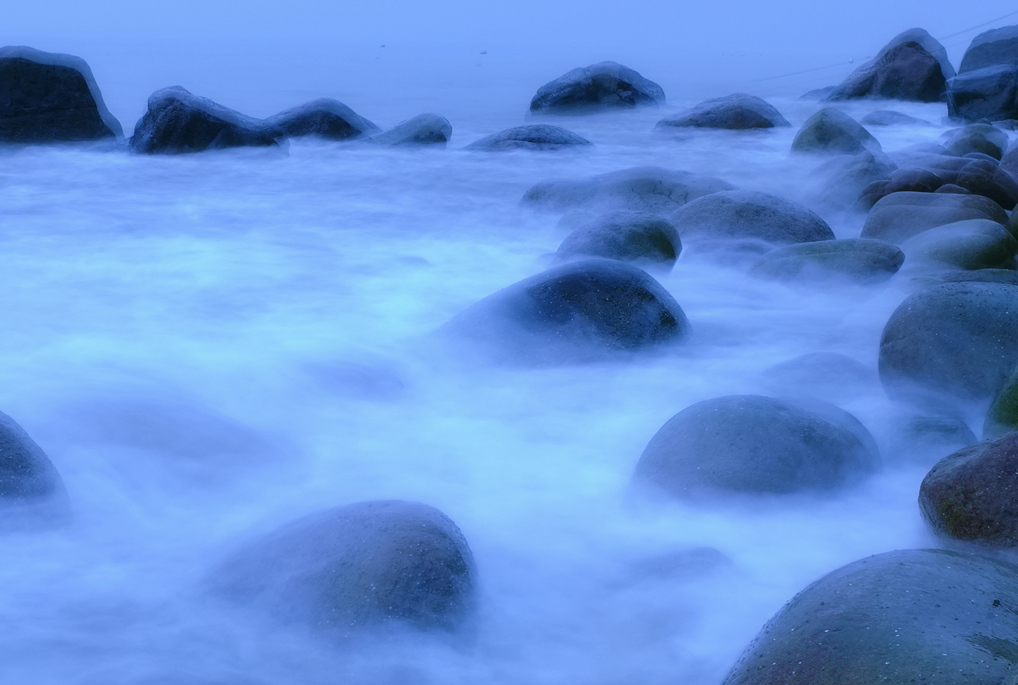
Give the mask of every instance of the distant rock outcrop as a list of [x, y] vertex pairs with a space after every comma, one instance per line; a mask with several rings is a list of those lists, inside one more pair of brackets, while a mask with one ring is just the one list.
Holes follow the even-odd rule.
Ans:
[[566, 129], [551, 125], [527, 125], [508, 129], [486, 137], [468, 145], [463, 149], [478, 151], [528, 150], [548, 151], [574, 147], [593, 146], [590, 141]]
[[436, 114], [422, 114], [400, 123], [388, 130], [368, 138], [367, 142], [384, 145], [397, 146], [445, 145], [452, 136], [452, 125], [446, 118]]
[[286, 137], [316, 136], [334, 140], [347, 140], [380, 131], [378, 126], [359, 115], [346, 105], [334, 99], [318, 99], [279, 113], [265, 120], [266, 124], [280, 130]]
[[789, 126], [789, 122], [782, 116], [778, 110], [761, 98], [743, 93], [738, 93], [729, 96], [707, 100], [680, 114], [660, 120], [656, 127], [660, 129], [687, 127], [729, 129], [733, 130], [760, 129]]
[[665, 98], [663, 89], [657, 84], [645, 78], [637, 72], [616, 62], [606, 61], [583, 68], [574, 69], [541, 87], [531, 101], [530, 108], [531, 113], [557, 113], [592, 112], [616, 109], [629, 109], [639, 106], [664, 104]]
[[794, 138], [791, 148], [793, 152], [848, 154], [853, 155], [866, 151], [873, 153], [881, 152], [881, 145], [866, 129], [848, 115], [836, 109], [828, 107], [820, 110], [808, 119], [801, 127]]

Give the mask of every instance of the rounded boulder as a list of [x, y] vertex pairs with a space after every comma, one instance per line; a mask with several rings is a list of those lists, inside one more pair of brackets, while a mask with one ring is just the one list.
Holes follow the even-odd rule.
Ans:
[[631, 69], [615, 62], [606, 61], [583, 68], [574, 69], [538, 89], [530, 104], [530, 112], [535, 114], [562, 113], [583, 113], [617, 109], [630, 109], [639, 106], [654, 106], [665, 103], [664, 90], [657, 84]]
[[663, 119], [657, 123], [656, 128], [661, 129], [691, 127], [735, 130], [762, 129], [790, 126], [789, 122], [782, 116], [778, 110], [761, 98], [743, 93], [738, 93], [729, 96], [707, 100], [673, 117]]
[[681, 242], [677, 232], [670, 222], [654, 214], [635, 212], [614, 212], [601, 215], [579, 226], [563, 240], [556, 253], [556, 257], [566, 259], [581, 256], [590, 256], [644, 263], [673, 266], [681, 250]]

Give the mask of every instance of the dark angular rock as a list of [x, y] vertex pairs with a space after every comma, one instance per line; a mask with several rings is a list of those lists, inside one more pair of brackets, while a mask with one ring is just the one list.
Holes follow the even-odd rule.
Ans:
[[1018, 66], [1018, 26], [1008, 26], [986, 31], [976, 36], [970, 44], [963, 57], [959, 73], [970, 72], [988, 67], [1000, 65], [1011, 65]]
[[367, 139], [371, 143], [395, 146], [437, 145], [445, 145], [452, 136], [452, 126], [448, 120], [438, 114], [422, 114], [402, 122], [391, 129]]
[[456, 630], [470, 620], [476, 599], [476, 572], [469, 545], [456, 525], [437, 509], [423, 504], [398, 501], [372, 501], [339, 507], [302, 518], [238, 550], [210, 578], [211, 589], [231, 600], [260, 607], [283, 621], [304, 623], [319, 628], [344, 633], [369, 627], [405, 625], [418, 629]]
[[676, 210], [669, 218], [685, 242], [729, 240], [754, 240], [773, 245], [829, 240], [835, 239], [833, 231], [823, 219], [807, 208], [794, 202], [756, 191], [729, 190], [709, 194], [694, 200]]
[[1002, 66], [993, 66], [960, 74], [948, 82], [947, 97], [949, 117], [970, 121], [1013, 119], [1018, 118], [1018, 67], [1007, 65]]
[[836, 570], [800, 592], [765, 625], [726, 678], [723, 685], [842, 685], [870, 683], [936, 683], [946, 685], [998, 685], [1007, 681], [1018, 658], [1018, 567], [981, 556], [942, 550], [898, 550], [863, 559]]
[[856, 121], [839, 110], [829, 107], [820, 110], [808, 119], [797, 132], [791, 147], [793, 152], [837, 153], [854, 155], [866, 151], [878, 154], [881, 150], [880, 143]]
[[865, 126], [932, 126], [931, 122], [895, 111], [891, 110], [877, 110], [866, 115], [858, 121]]
[[632, 108], [640, 106], [664, 104], [665, 94], [659, 85], [645, 78], [635, 71], [617, 63], [606, 61], [583, 68], [575, 69], [541, 87], [531, 101], [530, 108], [531, 113], [579, 113]]
[[840, 85], [825, 97], [826, 102], [862, 98], [882, 98], [928, 102], [936, 102], [944, 100], [946, 78], [954, 76], [943, 46], [922, 29], [912, 29], [897, 36], [884, 46], [875, 58], [857, 69]]
[[578, 256], [590, 256], [629, 261], [673, 266], [681, 250], [681, 241], [674, 227], [666, 220], [654, 214], [635, 212], [615, 212], [599, 216], [577, 228], [564, 239], [555, 254], [560, 258], [570, 258]]
[[883, 241], [867, 239], [844, 239], [819, 241], [783, 246], [765, 253], [749, 272], [751, 276], [786, 281], [871, 284], [886, 281], [900, 269], [906, 257], [900, 248]]
[[29, 47], [9, 46], [0, 49], [0, 142], [15, 143], [44, 143], [88, 141], [122, 137], [123, 132], [119, 123], [108, 111], [90, 69], [85, 61], [75, 56], [40, 51]]
[[1003, 224], [1007, 221], [1007, 214], [994, 202], [981, 196], [968, 196], [953, 194], [938, 194], [911, 192], [896, 192], [880, 199], [869, 212], [861, 232], [861, 237], [877, 239], [897, 244], [921, 232], [934, 227], [967, 220], [984, 219]]
[[556, 150], [572, 147], [591, 146], [592, 142], [572, 132], [560, 127], [551, 125], [526, 125], [505, 130], [478, 140], [463, 148], [468, 150], [491, 151], [514, 150], [518, 149], [529, 150]]
[[743, 93], [738, 93], [729, 96], [707, 100], [684, 112], [658, 122], [657, 128], [690, 127], [728, 129], [732, 130], [761, 129], [790, 125], [778, 110], [761, 98]]
[[282, 112], [266, 119], [265, 124], [278, 129], [287, 137], [315, 136], [335, 140], [344, 140], [358, 137], [376, 132], [380, 130], [375, 124], [355, 113], [352, 109], [340, 102], [332, 99], [319, 99]]

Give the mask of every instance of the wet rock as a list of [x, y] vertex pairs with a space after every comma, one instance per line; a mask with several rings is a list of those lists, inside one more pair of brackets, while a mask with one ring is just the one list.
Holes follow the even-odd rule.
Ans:
[[999, 167], [1018, 179], [1018, 147], [1013, 147], [1002, 156], [1000, 160]]
[[997, 685], [1006, 682], [1018, 657], [1018, 567], [977, 555], [941, 550], [898, 550], [860, 560], [834, 571], [797, 594], [764, 626], [724, 681], [724, 685], [845, 685], [849, 683], [942, 683], [946, 685]]
[[824, 352], [806, 354], [775, 365], [763, 371], [760, 376], [766, 388], [773, 393], [782, 396], [799, 396], [814, 397], [836, 403], [850, 401], [871, 392], [879, 384], [876, 371], [843, 354]]
[[879, 200], [893, 193], [900, 192], [914, 192], [931, 193], [936, 191], [943, 183], [942, 179], [937, 175], [929, 170], [917, 168], [900, 168], [893, 171], [887, 178], [870, 184], [862, 191], [858, 205], [868, 210]]
[[40, 51], [29, 47], [9, 46], [0, 49], [0, 142], [15, 143], [45, 143], [87, 141], [121, 137], [123, 133], [120, 124], [108, 111], [87, 62], [75, 56]]
[[880, 199], [869, 212], [861, 232], [861, 237], [882, 240], [897, 244], [921, 232], [934, 227], [967, 220], [981, 219], [993, 221], [1003, 224], [1007, 221], [1007, 216], [997, 204], [987, 198], [979, 196], [965, 196], [953, 194], [936, 194], [912, 192], [897, 192]]
[[972, 195], [971, 191], [951, 183], [946, 183], [935, 190], [934, 193], [949, 194]]
[[963, 57], [958, 73], [964, 73], [1000, 65], [1011, 65], [1018, 66], [1018, 26], [1007, 26], [986, 31], [977, 35], [970, 44]]
[[656, 127], [660, 129], [680, 127], [693, 127], [737, 130], [754, 129], [763, 129], [790, 125], [788, 121], [771, 105], [761, 98], [743, 93], [738, 93], [729, 96], [707, 100], [678, 115], [660, 120]]
[[875, 443], [867, 430], [851, 415], [832, 405], [812, 399], [807, 407], [788, 400], [746, 395], [716, 398], [692, 405], [670, 419], [649, 442], [635, 470], [634, 483], [677, 499], [694, 500], [725, 493], [760, 494], [785, 494], [832, 491], [858, 482], [876, 469], [879, 457]]
[[960, 282], [929, 287], [911, 295], [893, 312], [884, 328], [880, 344], [879, 367], [881, 381], [891, 398], [924, 402], [956, 399], [987, 401], [996, 394], [1018, 362], [1018, 288], [1000, 283]]
[[947, 97], [949, 117], [970, 121], [1012, 119], [1018, 118], [1018, 67], [1008, 66], [993, 66], [960, 74], [948, 82]]
[[793, 152], [848, 154], [853, 155], [866, 151], [877, 153], [881, 151], [880, 145], [870, 133], [851, 117], [834, 108], [824, 108], [813, 115], [804, 123], [795, 136], [791, 148]]
[[215, 592], [236, 602], [256, 606], [287, 622], [296, 622], [340, 633], [371, 627], [403, 625], [418, 629], [456, 630], [469, 622], [475, 602], [477, 578], [471, 551], [459, 528], [439, 510], [423, 504], [398, 501], [372, 501], [338, 507], [302, 518], [239, 549], [215, 572], [209, 583]]
[[266, 124], [280, 130], [286, 137], [316, 136], [333, 140], [344, 140], [378, 132], [380, 127], [359, 115], [346, 105], [333, 99], [318, 99], [282, 112], [265, 120]]
[[865, 126], [908, 126], [912, 127], [921, 126], [932, 126], [931, 122], [895, 111], [891, 110], [877, 110], [866, 115], [858, 121]]
[[5, 507], [11, 503], [36, 503], [63, 497], [65, 492], [61, 477], [45, 453], [13, 419], [5, 414], [0, 413], [0, 506]]
[[277, 146], [283, 132], [259, 120], [239, 113], [205, 98], [194, 95], [182, 87], [174, 86], [157, 91], [149, 97], [147, 113], [137, 123], [130, 145], [134, 152], [152, 154], [176, 154], [237, 147], [266, 147]]
[[949, 154], [963, 157], [974, 152], [982, 153], [991, 157], [996, 160], [1000, 160], [1008, 145], [1008, 136], [1003, 131], [987, 124], [973, 124], [946, 132], [941, 138], [944, 140], [945, 149]]
[[922, 29], [915, 28], [898, 35], [882, 48], [876, 57], [851, 73], [846, 80], [825, 97], [826, 102], [863, 98], [881, 98], [929, 102], [936, 102], [944, 100], [946, 79], [954, 75], [943, 46]]
[[576, 180], [550, 181], [536, 184], [527, 191], [520, 202], [524, 205], [554, 211], [577, 209], [600, 213], [619, 210], [640, 211], [664, 214], [672, 211], [692, 200], [707, 194], [734, 189], [732, 185], [721, 180], [688, 172], [664, 169], [659, 167], [636, 167]]
[[821, 283], [826, 282], [870, 284], [886, 281], [900, 269], [905, 257], [901, 249], [887, 242], [869, 239], [843, 239], [818, 241], [780, 247], [765, 253], [749, 272], [752, 276], [774, 280]]
[[961, 169], [955, 182], [959, 186], [964, 188], [977, 195], [982, 195], [998, 203], [1003, 209], [1010, 211], [1018, 202], [1018, 181], [1008, 173], [1000, 169], [996, 163], [985, 160], [974, 160]]
[[940, 280], [944, 282], [975, 282], [998, 283], [1009, 285], [1018, 285], [1018, 272], [1013, 270], [999, 269], [980, 269], [982, 270], [970, 271], [967, 270], [946, 272], [939, 275]]
[[984, 439], [997, 438], [1009, 432], [1018, 430], [1018, 368], [1012, 371], [1004, 384], [994, 398], [987, 412], [982, 429], [982, 435]]
[[547, 364], [590, 361], [627, 354], [681, 340], [689, 332], [689, 324], [680, 306], [660, 284], [643, 271], [626, 263], [607, 259], [589, 259], [564, 264], [514, 284], [476, 303], [449, 321], [444, 328], [445, 333], [473, 343], [482, 354], [503, 362], [529, 364]]
[[531, 113], [582, 113], [663, 104], [665, 100], [664, 92], [659, 85], [645, 78], [635, 71], [615, 62], [606, 61], [583, 68], [575, 69], [541, 87], [531, 101], [530, 108]]
[[957, 450], [976, 443], [977, 438], [968, 425], [958, 419], [932, 416], [913, 416], [904, 422], [894, 439], [889, 450], [885, 452], [888, 460], [900, 463], [914, 463], [919, 462], [932, 463]]
[[982, 219], [975, 219], [940, 226], [926, 230], [900, 243], [901, 247], [909, 262], [910, 268], [943, 268], [973, 270], [984, 269], [1015, 269], [1014, 257], [1018, 250], [1018, 241], [998, 223]]
[[391, 129], [367, 139], [368, 142], [385, 145], [397, 146], [442, 145], [446, 144], [452, 135], [452, 126], [448, 120], [438, 114], [422, 114], [400, 123]]
[[478, 140], [464, 148], [468, 150], [491, 151], [514, 150], [518, 149], [529, 150], [556, 150], [573, 147], [592, 146], [591, 142], [584, 138], [561, 127], [549, 125], [526, 125], [505, 130]]
[[601, 215], [583, 224], [565, 238], [555, 254], [560, 258], [571, 258], [579, 256], [590, 256], [636, 262], [673, 266], [681, 249], [681, 242], [677, 232], [671, 223], [657, 215], [637, 212], [616, 212]]
[[812, 174], [816, 188], [814, 192], [817, 202], [837, 211], [856, 207], [861, 193], [872, 183], [884, 179], [898, 167], [889, 158], [881, 153], [875, 154], [865, 151], [854, 155], [837, 155], [819, 165]]

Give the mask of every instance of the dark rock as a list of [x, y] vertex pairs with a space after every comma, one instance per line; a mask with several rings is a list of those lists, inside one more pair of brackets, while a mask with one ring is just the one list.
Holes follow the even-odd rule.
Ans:
[[815, 400], [801, 406], [791, 401], [759, 396], [729, 396], [704, 401], [687, 408], [670, 419], [655, 435], [645, 449], [635, 470], [634, 482], [678, 499], [697, 499], [722, 493], [767, 494], [784, 494], [831, 491], [858, 482], [876, 469], [879, 457], [875, 443], [869, 433], [853, 416], [834, 406]]
[[930, 122], [895, 111], [891, 110], [877, 110], [866, 115], [858, 121], [862, 124], [868, 126], [933, 126]]
[[843, 354], [821, 352], [808, 354], [775, 365], [761, 372], [761, 379], [767, 389], [777, 395], [814, 397], [824, 400], [838, 403], [859, 398], [879, 386], [876, 371]]
[[1013, 270], [997, 269], [981, 269], [975, 271], [963, 270], [946, 272], [939, 275], [940, 280], [944, 282], [974, 282], [997, 283], [1009, 285], [1018, 285], [1018, 272]]
[[901, 250], [892, 244], [883, 241], [867, 239], [844, 239], [819, 241], [783, 246], [765, 253], [749, 272], [751, 276], [786, 281], [828, 282], [870, 284], [886, 281], [899, 270], [906, 257]]
[[52, 463], [43, 451], [21, 427], [10, 417], [0, 412], [0, 502], [9, 503], [32, 503], [64, 496], [65, 492], [62, 480]]
[[902, 192], [914, 192], [933, 193], [944, 183], [938, 175], [928, 170], [919, 168], [900, 168], [895, 170], [885, 179], [872, 183], [864, 189], [860, 197], [859, 205], [868, 210], [879, 200], [893, 193]]
[[981, 556], [942, 550], [898, 550], [863, 559], [836, 570], [800, 592], [765, 625], [726, 678], [723, 685], [841, 685], [871, 683], [936, 683], [946, 685], [1000, 685], [1013, 676], [1012, 667], [1018, 660], [1018, 567]]
[[941, 186], [934, 191], [935, 193], [948, 194], [972, 195], [971, 191], [968, 190], [952, 183], [948, 183]]
[[985, 219], [1003, 224], [1007, 219], [1006, 213], [994, 202], [981, 196], [968, 196], [952, 194], [938, 194], [911, 192], [897, 192], [880, 199], [869, 212], [861, 232], [861, 237], [877, 239], [897, 244], [921, 232], [937, 226], [973, 219]]
[[546, 125], [526, 125], [505, 130], [478, 140], [464, 148], [468, 150], [496, 151], [522, 149], [527, 150], [556, 150], [569, 147], [588, 146], [593, 145], [590, 141], [572, 132], [558, 126]]
[[956, 398], [964, 400], [988, 401], [996, 394], [1018, 362], [1018, 288], [1000, 283], [960, 282], [929, 287], [911, 295], [893, 312], [884, 328], [880, 344], [879, 369], [882, 382], [889, 396], [896, 399], [935, 400]]
[[577, 228], [564, 239], [556, 254], [559, 258], [570, 258], [578, 256], [593, 256], [625, 261], [642, 262], [672, 266], [681, 250], [681, 242], [678, 234], [671, 223], [657, 215], [637, 212], [615, 212], [599, 216]]
[[606, 61], [583, 68], [575, 69], [541, 87], [531, 101], [530, 108], [531, 113], [576, 113], [633, 108], [639, 106], [664, 104], [665, 94], [659, 85], [643, 77], [637, 72], [615, 62]]
[[963, 57], [959, 73], [970, 72], [988, 67], [1000, 65], [1007, 65], [1018, 66], [1018, 26], [1009, 26], [989, 30], [977, 35], [970, 44]]
[[944, 100], [946, 79], [955, 75], [947, 59], [943, 46], [922, 29], [912, 29], [897, 36], [884, 46], [875, 58], [852, 72], [847, 79], [826, 97], [826, 102], [862, 98], [883, 98], [929, 102], [938, 102]]
[[258, 147], [277, 146], [283, 132], [260, 120], [252, 118], [222, 106], [206, 98], [195, 96], [182, 87], [176, 86], [157, 91], [149, 97], [147, 113], [137, 123], [130, 145], [135, 152], [153, 154], [169, 154], [198, 152], [206, 150], [249, 146]]
[[447, 323], [444, 328], [446, 333], [481, 344], [481, 352], [498, 360], [512, 363], [541, 364], [598, 360], [678, 341], [689, 332], [689, 324], [680, 306], [660, 284], [640, 269], [619, 261], [604, 259], [590, 259], [564, 264], [514, 284], [476, 303]]
[[931, 144], [927, 146], [912, 146], [894, 153], [891, 157], [899, 168], [922, 168], [933, 172], [946, 183], [954, 183], [960, 170], [971, 161], [948, 154], [945, 147], [938, 145]]
[[355, 113], [352, 109], [340, 102], [332, 99], [319, 99], [282, 112], [265, 120], [266, 124], [280, 130], [286, 137], [315, 136], [335, 140], [345, 140], [376, 132], [380, 130], [375, 124]]
[[974, 219], [940, 226], [926, 230], [900, 243], [902, 249], [907, 257], [911, 268], [963, 269], [967, 270], [990, 269], [1015, 269], [1014, 257], [1018, 250], [1018, 241], [998, 223], [982, 219]]
[[993, 66], [960, 74], [948, 81], [947, 97], [949, 117], [970, 121], [1009, 119], [1018, 118], [1018, 67], [1009, 66]]
[[1018, 179], [1018, 147], [1013, 147], [1002, 156], [1000, 160], [999, 167]]
[[790, 126], [789, 122], [771, 105], [759, 97], [741, 93], [737, 93], [729, 96], [707, 100], [676, 116], [658, 121], [657, 128], [682, 127], [693, 127], [738, 130], [771, 128], [779, 126]]
[[1008, 173], [1000, 169], [998, 164], [984, 160], [975, 160], [968, 163], [959, 173], [955, 183], [975, 194], [984, 196], [998, 203], [1003, 209], [1010, 211], [1018, 202], [1018, 181]]
[[805, 93], [798, 98], [800, 100], [809, 100], [818, 101], [825, 97], [836, 89], [836, 86], [827, 86], [811, 90]]
[[854, 155], [864, 151], [876, 153], [881, 151], [880, 145], [870, 133], [851, 117], [834, 108], [824, 108], [813, 115], [804, 123], [797, 133], [791, 147], [793, 152], [837, 153]]
[[15, 143], [42, 143], [87, 141], [122, 137], [123, 132], [119, 123], [108, 111], [90, 69], [84, 60], [74, 56], [40, 51], [29, 47], [9, 46], [0, 49], [0, 142]]
[[984, 422], [982, 431], [984, 440], [998, 437], [1012, 431], [1018, 430], [1018, 367], [1011, 373], [1001, 389], [996, 394], [987, 412]]
[[422, 114], [400, 123], [391, 129], [367, 139], [371, 143], [395, 146], [437, 145], [445, 145], [452, 136], [452, 126], [448, 120], [438, 114]]
[[233, 554], [215, 573], [210, 584], [217, 593], [237, 602], [258, 606], [283, 620], [341, 632], [373, 626], [406, 625], [414, 628], [455, 630], [470, 620], [475, 602], [476, 572], [471, 552], [459, 528], [438, 510], [424, 504], [396, 501], [373, 501], [339, 507], [302, 518], [250, 544]]
[[971, 124], [964, 127], [946, 132], [941, 138], [945, 141], [945, 149], [949, 154], [963, 157], [973, 152], [979, 152], [989, 156], [996, 160], [1000, 160], [1009, 143], [1007, 134], [991, 125], [985, 124]]
[[734, 189], [732, 185], [721, 180], [688, 172], [669, 170], [658, 167], [636, 167], [577, 180], [552, 181], [539, 183], [530, 188], [521, 199], [522, 204], [555, 211], [582, 209], [601, 213], [618, 210], [643, 211], [662, 214], [670, 212], [692, 200], [707, 194]]

